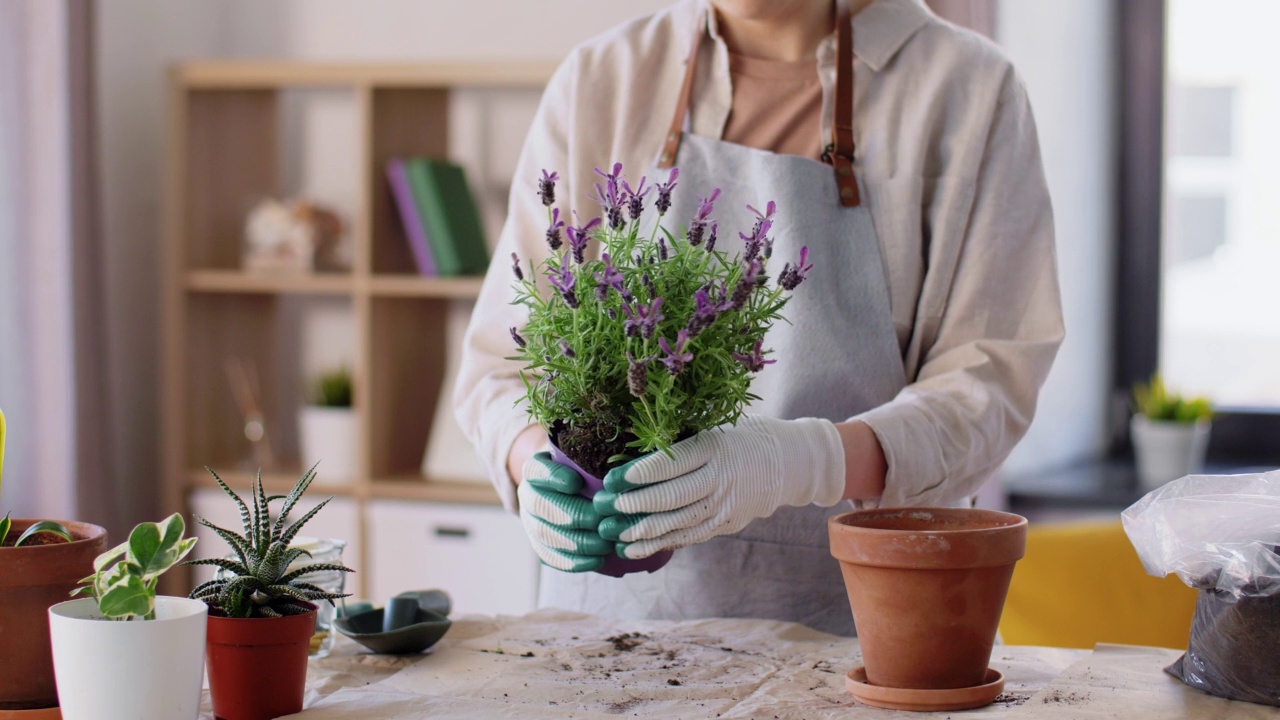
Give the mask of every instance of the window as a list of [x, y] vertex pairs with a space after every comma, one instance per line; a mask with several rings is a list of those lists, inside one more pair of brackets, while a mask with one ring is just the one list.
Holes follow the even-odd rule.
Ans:
[[1280, 4], [1271, 0], [1127, 0], [1119, 4], [1123, 71], [1121, 83], [1120, 236], [1118, 263], [1115, 387], [1118, 407], [1133, 384], [1160, 368], [1170, 386], [1188, 393], [1209, 395], [1220, 410], [1210, 450], [1210, 461], [1280, 463], [1280, 233], [1280, 132], [1280, 73], [1280, 47], [1272, 33], [1280, 21]]

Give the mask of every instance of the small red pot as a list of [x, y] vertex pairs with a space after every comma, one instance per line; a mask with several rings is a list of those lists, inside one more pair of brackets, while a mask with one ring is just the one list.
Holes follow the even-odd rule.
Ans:
[[238, 619], [210, 613], [208, 620], [207, 645], [207, 671], [214, 715], [217, 720], [267, 720], [299, 712], [303, 709], [309, 645], [316, 623], [316, 605], [298, 602], [311, 610], [305, 614], [275, 618]]

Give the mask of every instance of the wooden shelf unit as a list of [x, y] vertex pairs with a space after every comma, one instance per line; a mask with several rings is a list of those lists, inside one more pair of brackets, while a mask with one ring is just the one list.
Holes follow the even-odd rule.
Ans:
[[[481, 278], [430, 278], [417, 275], [383, 172], [391, 157], [449, 155], [449, 106], [454, 89], [539, 91], [555, 69], [550, 64], [306, 64], [283, 62], [198, 62], [175, 66], [170, 73], [165, 250], [163, 388], [165, 507], [190, 512], [189, 493], [217, 487], [202, 467], [211, 466], [237, 491], [248, 490], [251, 474], [219, 468], [241, 468], [250, 452], [224, 371], [229, 355], [251, 362], [259, 373], [268, 427], [292, 424], [303, 386], [299, 359], [280, 346], [280, 335], [291, 318], [290, 303], [336, 302], [349, 309], [356, 332], [351, 353], [358, 432], [356, 477], [345, 483], [325, 483], [323, 467], [310, 495], [351, 498], [359, 515], [360, 565], [368, 567], [368, 502], [387, 500], [491, 506], [500, 502], [489, 485], [420, 477], [419, 470], [439, 402], [447, 402], [444, 381], [449, 307], [476, 298]], [[260, 198], [287, 196], [293, 188], [285, 187], [283, 94], [334, 90], [356, 103], [359, 191], [350, 225], [353, 265], [349, 272], [294, 275], [257, 275], [239, 269], [245, 215]], [[286, 490], [299, 475], [302, 460], [287, 442], [277, 445], [280, 466], [261, 469], [268, 492]], [[356, 592], [369, 591], [361, 578]]]

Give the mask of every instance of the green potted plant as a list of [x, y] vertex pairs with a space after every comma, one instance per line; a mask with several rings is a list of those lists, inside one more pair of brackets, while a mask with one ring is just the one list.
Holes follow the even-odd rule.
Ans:
[[[267, 496], [259, 475], [251, 490], [252, 508], [210, 470], [220, 488], [232, 499], [240, 513], [244, 534], [221, 528], [196, 515], [194, 520], [212, 530], [230, 546], [234, 559], [217, 558], [188, 561], [183, 564], [214, 566], [221, 570], [220, 576], [196, 587], [190, 597], [208, 602], [207, 667], [214, 714], [221, 720], [266, 720], [302, 711], [309, 648], [316, 621], [316, 601], [330, 601], [347, 595], [328, 592], [301, 579], [318, 572], [353, 572], [340, 564], [317, 563], [291, 568], [295, 561], [310, 554], [306, 549], [289, 546], [302, 528], [332, 499], [326, 499], [290, 525], [287, 518], [317, 475], [314, 466], [301, 477], [286, 496]], [[273, 520], [271, 504], [281, 502]]]
[[307, 404], [299, 410], [299, 436], [301, 455], [305, 464], [313, 462], [321, 456], [325, 458], [326, 475], [336, 481], [353, 481], [356, 474], [356, 439], [357, 427], [353, 406], [352, 378], [349, 371], [344, 367], [324, 371], [311, 381], [307, 394]]
[[[0, 637], [3, 641], [5, 662], [0, 677], [0, 720], [57, 720], [59, 714], [47, 616], [48, 608], [66, 599], [84, 576], [92, 571], [94, 558], [107, 548], [107, 534], [102, 527], [84, 523], [11, 518], [6, 514], [0, 522]], [[3, 484], [5, 437], [4, 414], [0, 411], [0, 488]]]
[[[521, 328], [510, 328], [525, 385], [530, 415], [549, 433], [553, 460], [576, 469], [586, 482], [585, 497], [594, 497], [609, 469], [641, 454], [667, 450], [676, 442], [708, 429], [737, 422], [751, 399], [752, 377], [773, 362], [762, 347], [765, 335], [809, 270], [807, 246], [769, 282], [766, 271], [774, 246], [769, 234], [777, 208], [771, 201], [759, 212], [749, 233], [739, 233], [742, 251], [731, 255], [717, 246], [719, 226], [711, 217], [719, 189], [703, 198], [689, 226], [676, 233], [661, 225], [679, 175], [674, 169], [666, 182], [645, 188], [644, 178], [635, 188], [621, 178], [622, 166], [616, 163], [596, 188], [606, 216], [568, 227], [554, 201], [555, 173], [545, 174], [539, 186], [548, 212], [547, 242], [551, 255], [526, 269], [514, 254], [515, 301], [528, 309], [528, 322]], [[610, 554], [598, 572], [614, 576], [660, 568], [671, 556], [670, 552], [632, 561]], [[641, 229], [646, 211], [660, 216], [649, 233]]]
[[[126, 542], [99, 556], [94, 562], [94, 573], [81, 581], [83, 585], [73, 593], [91, 596], [54, 605], [48, 612], [62, 720], [192, 720], [199, 715], [203, 669], [207, 607], [203, 602], [181, 597], [156, 596], [158, 577], [182, 560], [193, 549], [197, 538], [185, 538], [185, 522], [177, 512], [159, 523], [145, 522], [135, 527]], [[122, 661], [129, 663], [129, 681], [123, 683], [117, 674], [103, 671]]]
[[1144, 490], [1150, 491], [1170, 481], [1202, 470], [1212, 425], [1213, 410], [1210, 400], [1204, 397], [1185, 397], [1168, 389], [1159, 373], [1155, 373], [1149, 383], [1136, 385], [1133, 394], [1135, 412], [1130, 425], [1140, 484]]

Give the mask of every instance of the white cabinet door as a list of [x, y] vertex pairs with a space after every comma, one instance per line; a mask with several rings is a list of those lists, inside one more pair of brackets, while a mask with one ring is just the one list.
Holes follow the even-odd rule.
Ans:
[[[358, 510], [356, 504], [349, 498], [336, 497], [303, 527], [301, 533], [306, 536], [347, 540], [348, 544], [343, 554], [343, 563], [359, 572], [360, 543]], [[190, 511], [219, 526], [240, 534], [243, 530], [237, 506], [219, 488], [193, 490], [188, 497]], [[212, 531], [188, 517], [188, 533], [200, 538], [191, 555], [195, 558], [223, 557], [233, 552], [227, 544]], [[290, 513], [291, 521], [300, 518], [325, 498], [304, 498]], [[196, 567], [192, 578], [196, 584], [212, 579], [215, 567]], [[358, 577], [349, 577], [347, 581], [348, 592], [358, 592]], [[277, 508], [280, 503], [272, 503]]]
[[533, 610], [536, 602], [538, 563], [518, 518], [497, 507], [428, 504], [410, 501], [377, 500], [369, 503], [370, 599], [379, 605], [395, 594], [409, 590], [438, 588], [447, 591], [453, 599], [455, 613], [522, 614]]

